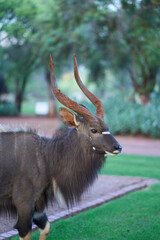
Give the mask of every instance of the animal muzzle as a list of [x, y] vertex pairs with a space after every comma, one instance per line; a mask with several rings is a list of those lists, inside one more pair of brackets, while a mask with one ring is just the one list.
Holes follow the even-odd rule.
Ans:
[[105, 155], [113, 155], [111, 156], [116, 155], [120, 153], [121, 153], [122, 149], [122, 147], [119, 143], [115, 143], [110, 151], [105, 151]]
[[122, 150], [122, 146], [121, 145], [117, 143], [117, 144], [114, 145], [114, 148], [113, 153], [118, 154], [119, 152], [120, 154]]
[[122, 149], [122, 146], [117, 143], [113, 145], [112, 148], [105, 150], [106, 149], [103, 150], [97, 147], [92, 147], [94, 151], [100, 154], [102, 154], [106, 156], [109, 155], [113, 156], [118, 154], [121, 153]]

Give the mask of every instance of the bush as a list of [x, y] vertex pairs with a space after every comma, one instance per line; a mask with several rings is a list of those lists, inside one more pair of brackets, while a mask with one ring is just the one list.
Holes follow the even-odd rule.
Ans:
[[11, 102], [3, 104], [1, 102], [0, 107], [0, 116], [13, 116], [18, 115], [18, 111], [14, 103], [9, 103]]
[[[103, 103], [106, 111], [105, 116], [105, 122], [109, 125], [110, 131], [114, 134], [143, 134], [148, 135], [154, 137], [160, 137], [160, 105], [158, 104], [160, 101], [160, 97], [153, 95], [151, 96], [151, 100], [149, 104], [144, 107], [142, 105], [135, 103], [137, 102], [129, 100], [123, 98], [125, 97], [119, 94], [117, 95], [109, 98], [104, 101], [103, 99]], [[92, 112], [94, 111], [92, 105], [85, 102], [84, 105], [88, 107]]]
[[151, 101], [143, 110], [144, 121], [141, 124], [141, 129], [142, 133], [152, 135], [150, 136], [156, 137], [160, 137], [160, 104], [159, 106], [160, 101], [160, 97], [153, 95]]

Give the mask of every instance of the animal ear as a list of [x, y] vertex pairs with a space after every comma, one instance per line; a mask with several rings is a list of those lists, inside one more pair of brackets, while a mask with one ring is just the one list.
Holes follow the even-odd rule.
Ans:
[[74, 127], [78, 128], [78, 127], [80, 123], [78, 116], [74, 114], [74, 113], [69, 110], [65, 108], [60, 108], [60, 115], [62, 119], [63, 122], [70, 127], [76, 128]]

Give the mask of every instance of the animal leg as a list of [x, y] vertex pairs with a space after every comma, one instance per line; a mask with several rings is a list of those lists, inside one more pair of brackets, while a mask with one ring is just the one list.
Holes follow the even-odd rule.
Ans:
[[19, 234], [21, 240], [30, 240], [31, 238], [32, 223], [33, 213], [32, 208], [26, 204], [23, 204], [19, 206], [17, 210], [18, 220], [15, 226], [16, 229], [18, 230]]
[[45, 228], [42, 230], [41, 228], [40, 232], [41, 231], [39, 240], [46, 240], [48, 233], [49, 235], [50, 227], [50, 223], [47, 221]]
[[26, 236], [22, 238], [20, 236], [20, 240], [30, 240], [31, 238], [31, 232], [29, 232]]
[[45, 212], [40, 212], [42, 213], [35, 212], [33, 219], [33, 221], [40, 229], [40, 236], [39, 240], [46, 240], [47, 236], [48, 235], [50, 230], [50, 226], [47, 216]]

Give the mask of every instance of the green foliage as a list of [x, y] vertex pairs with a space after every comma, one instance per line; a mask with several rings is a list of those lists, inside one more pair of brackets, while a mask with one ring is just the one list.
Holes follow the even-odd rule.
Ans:
[[159, 103], [160, 101], [160, 97], [154, 96], [153, 96], [150, 102], [142, 111], [143, 117], [141, 124], [141, 129], [142, 133], [152, 135], [150, 136], [156, 137], [160, 137], [160, 107]]
[[32, 36], [35, 29], [33, 26], [33, 21], [36, 13], [35, 4], [30, 0], [24, 0], [22, 5], [22, 1], [18, 0], [14, 1], [12, 0], [8, 2], [0, 0], [0, 7], [2, 10], [0, 14], [1, 26], [0, 24], [1, 37], [0, 41], [2, 41], [0, 50], [0, 54], [3, 60], [0, 66], [0, 71], [4, 76], [7, 80], [7, 84], [9, 85], [13, 83], [14, 86], [11, 91], [14, 92], [16, 105], [19, 112], [21, 111], [21, 103], [22, 103], [26, 85], [30, 74], [33, 70], [35, 66], [34, 64], [35, 58], [35, 54], [34, 49], [35, 43], [32, 39]]
[[35, 113], [35, 108], [36, 100], [32, 99], [31, 99], [27, 101], [23, 101], [22, 108], [22, 109], [21, 113], [25, 115], [34, 115]]
[[[152, 97], [151, 101], [144, 107], [140, 104], [135, 103], [134, 101], [130, 101], [124, 100], [124, 96], [119, 95], [118, 96], [109, 98], [105, 103], [105, 109], [109, 109], [106, 112], [106, 122], [108, 123], [113, 134], [135, 134], [139, 133], [148, 135], [154, 137], [160, 137], [160, 107], [158, 104], [158, 100], [156, 97]], [[160, 101], [160, 96], [159, 99]]]
[[[157, 5], [157, 1], [145, 0], [138, 1], [130, 0], [111, 1], [99, 0], [95, 1], [55, 0], [42, 1], [44, 0], [12, 0], [8, 1], [0, 0], [0, 18], [1, 22], [0, 27], [1, 34], [0, 43], [0, 56], [2, 60], [0, 64], [0, 71], [6, 77], [8, 84], [12, 86], [11, 91], [15, 93], [15, 99], [19, 110], [21, 110], [21, 102], [22, 102], [29, 76], [35, 69], [40, 67], [44, 68], [46, 79], [49, 79], [49, 70], [48, 57], [50, 52], [55, 62], [56, 73], [60, 73], [71, 67], [71, 60], [74, 52], [77, 54], [79, 64], [83, 63], [89, 71], [89, 80], [95, 83], [98, 87], [104, 83], [100, 80], [104, 79], [107, 68], [116, 73], [121, 70], [128, 73], [134, 89], [140, 95], [146, 95], [144, 105], [148, 99], [148, 95], [155, 90], [156, 82], [158, 79], [160, 52], [160, 17], [159, 19], [160, 9]], [[125, 74], [123, 74], [123, 81], [127, 81]], [[5, 45], [3, 40], [6, 39]]]
[[13, 103], [8, 103], [4, 104], [0, 104], [0, 116], [13, 116], [18, 115], [18, 111], [15, 104]]
[[[116, 94], [118, 95], [112, 96], [103, 101], [106, 112], [105, 115], [105, 122], [109, 125], [110, 131], [114, 134], [143, 134], [154, 137], [160, 137], [160, 105], [159, 107], [160, 96], [154, 95], [154, 93], [151, 97], [151, 101], [144, 108], [141, 104], [137, 104], [134, 100], [127, 99], [129, 98], [124, 98], [124, 96], [120, 94]], [[92, 104], [88, 103], [88, 101], [83, 103], [86, 106], [94, 113], [95, 113], [95, 109]]]

